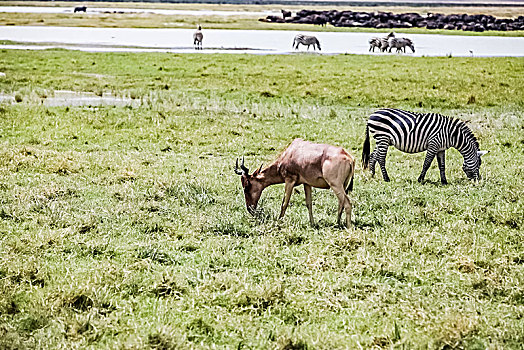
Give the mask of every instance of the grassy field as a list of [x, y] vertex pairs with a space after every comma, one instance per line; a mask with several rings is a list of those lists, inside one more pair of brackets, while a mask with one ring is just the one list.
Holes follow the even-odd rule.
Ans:
[[[290, 30], [356, 32], [390, 32], [392, 29], [354, 28], [335, 27], [330, 25], [325, 27], [303, 24], [296, 24], [288, 23], [284, 24], [260, 22], [256, 19], [266, 16], [241, 15], [235, 16], [222, 16], [214, 15], [202, 16], [180, 15], [168, 15], [148, 13], [124, 13], [120, 14], [110, 13], [75, 13], [46, 14], [32, 13], [0, 13], [0, 25], [5, 26], [55, 26], [141, 28], [195, 28], [200, 25], [207, 29], [240, 29], [263, 30]], [[523, 7], [476, 7], [472, 8], [456, 7], [351, 7], [352, 11], [389, 11], [397, 13], [415, 12], [423, 14], [432, 13], [446, 13], [488, 14], [502, 18], [513, 18], [522, 15]], [[96, 7], [123, 8], [158, 8], [175, 10], [205, 10], [258, 12], [263, 11], [273, 11], [280, 12], [281, 5], [237, 5], [185, 4], [131, 3], [86, 3], [88, 8]], [[402, 32], [413, 34], [421, 34], [425, 33], [449, 35], [502, 36], [524, 36], [524, 31], [488, 31], [480, 33], [457, 30], [430, 30], [423, 28], [405, 28]], [[51, 6], [72, 9], [75, 3], [61, 2], [8, 2], [2, 2], [2, 6]], [[341, 7], [310, 6], [306, 8], [322, 10], [329, 10], [333, 9], [344, 10], [349, 9]], [[299, 11], [305, 6], [287, 6], [288, 10]]]
[[[268, 56], [87, 53], [53, 50], [36, 52], [2, 50], [0, 57], [0, 92], [16, 96], [17, 104], [0, 104], [0, 339], [1, 349], [42, 348], [173, 349], [177, 348], [326, 349], [341, 348], [520, 349], [524, 341], [524, 258], [523, 241], [524, 58], [428, 58], [342, 55], [334, 56], [302, 55]], [[244, 154], [250, 168], [269, 163], [295, 137], [341, 145], [359, 159], [367, 117], [376, 107], [398, 107], [418, 111], [435, 111], [469, 120], [482, 148], [492, 151], [483, 158], [480, 183], [469, 182], [461, 169], [462, 159], [454, 149], [447, 152], [449, 186], [440, 186], [437, 165], [431, 167], [425, 184], [416, 183], [425, 155], [408, 155], [392, 149], [387, 159], [391, 184], [370, 176], [358, 166], [353, 197], [353, 230], [336, 227], [336, 199], [330, 191], [314, 190], [313, 205], [317, 227], [309, 228], [302, 188], [293, 197], [285, 219], [276, 221], [284, 186], [269, 187], [262, 196], [263, 214], [252, 219], [245, 209], [240, 179], [232, 172], [235, 158]], [[46, 107], [41, 103], [59, 89], [102, 94], [109, 92], [139, 100], [139, 107]]]

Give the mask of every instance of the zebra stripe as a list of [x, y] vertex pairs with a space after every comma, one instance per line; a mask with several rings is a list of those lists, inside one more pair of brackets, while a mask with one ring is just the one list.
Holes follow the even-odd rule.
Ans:
[[[464, 159], [463, 169], [469, 179], [480, 179], [479, 169], [481, 162], [480, 156], [485, 153], [480, 151], [478, 142], [466, 123], [461, 120], [433, 113], [415, 113], [397, 109], [380, 109], [373, 113], [369, 118], [366, 129], [366, 137], [363, 149], [362, 158], [364, 170], [369, 166], [374, 176], [376, 162], [379, 163], [385, 182], [390, 180], [385, 167], [387, 150], [390, 145], [406, 153], [415, 153], [427, 151], [422, 172], [417, 181], [423, 181], [427, 171], [436, 156], [442, 183], [446, 185], [445, 168], [445, 150], [451, 147], [456, 148], [462, 155]], [[370, 154], [369, 132], [376, 140], [375, 150]]]
[[390, 38], [388, 42], [389, 50], [390, 53], [393, 47], [397, 49], [396, 53], [397, 52], [406, 52], [406, 47], [409, 47], [412, 51], [414, 54], [415, 50], [413, 43], [410, 39], [406, 38]]
[[369, 51], [370, 51], [374, 52], [375, 48], [379, 48], [380, 51], [383, 52], [389, 47], [389, 40], [390, 38], [394, 38], [395, 36], [394, 32], [390, 32], [386, 37], [374, 37], [369, 40], [370, 47]]
[[315, 50], [317, 46], [319, 51], [320, 50], [321, 50], [319, 41], [318, 40], [315, 36], [310, 36], [299, 34], [295, 36], [292, 47], [295, 49], [298, 49], [300, 43], [301, 44], [307, 46], [309, 51], [310, 44], [311, 46], [312, 44]]

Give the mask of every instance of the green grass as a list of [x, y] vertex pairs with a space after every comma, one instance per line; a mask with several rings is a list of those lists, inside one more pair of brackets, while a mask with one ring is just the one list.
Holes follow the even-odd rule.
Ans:
[[[0, 348], [266, 348], [289, 349], [318, 348], [520, 348], [524, 340], [523, 196], [524, 62], [523, 58], [437, 58], [293, 55], [282, 56], [83, 53], [60, 50], [34, 51], [2, 50], [0, 57], [0, 71], [7, 74], [0, 82], [0, 92], [20, 95], [21, 103], [0, 106]], [[349, 231], [336, 227], [336, 198], [328, 191], [313, 191], [313, 209], [318, 228], [309, 228], [303, 192], [294, 195], [284, 220], [276, 221], [284, 186], [269, 187], [262, 196], [263, 215], [252, 219], [246, 211], [239, 178], [232, 172], [235, 158], [244, 154], [250, 168], [270, 162], [295, 137], [340, 145], [359, 158], [367, 117], [375, 108], [387, 106], [442, 113], [469, 120], [482, 148], [492, 151], [483, 158], [481, 183], [468, 182], [461, 169], [462, 159], [456, 150], [447, 151], [448, 186], [440, 186], [436, 163], [428, 172], [426, 184], [417, 183], [424, 155], [408, 155], [392, 149], [387, 160], [392, 183], [384, 183], [379, 175], [373, 179], [358, 167], [353, 198], [355, 228]], [[141, 100], [140, 107], [45, 107], [40, 102], [61, 89], [90, 92], [111, 92]]]

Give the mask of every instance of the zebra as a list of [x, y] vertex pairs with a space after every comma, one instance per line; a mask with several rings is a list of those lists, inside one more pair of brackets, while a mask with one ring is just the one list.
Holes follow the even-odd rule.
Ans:
[[413, 43], [410, 39], [406, 38], [390, 38], [388, 42], [389, 50], [390, 53], [392, 48], [396, 48], [397, 49], [397, 53], [403, 51], [405, 54], [406, 50], [406, 46], [410, 48], [414, 54], [415, 50]]
[[369, 51], [373, 51], [374, 53], [375, 47], [379, 48], [381, 52], [383, 52], [388, 48], [389, 44], [388, 45], [388, 40], [395, 37], [395, 33], [394, 32], [390, 32], [386, 37], [378, 38], [380, 37], [375, 37], [370, 39], [369, 41], [370, 47]]
[[299, 45], [299, 44], [306, 45], [307, 45], [308, 51], [310, 46], [311, 44], [315, 50], [315, 45], [317, 46], [319, 51], [321, 50], [320, 44], [318, 40], [315, 36], [308, 36], [300, 34], [299, 34], [295, 36], [292, 46], [294, 49], [298, 49]]
[[[384, 181], [391, 181], [385, 168], [387, 149], [391, 145], [406, 153], [415, 153], [427, 151], [422, 171], [417, 181], [422, 182], [434, 158], [436, 157], [440, 172], [441, 184], [447, 184], [445, 173], [445, 150], [451, 147], [456, 148], [464, 158], [463, 169], [469, 179], [480, 180], [479, 170], [481, 163], [481, 156], [487, 153], [487, 151], [479, 151], [479, 145], [477, 139], [464, 121], [434, 113], [415, 113], [397, 109], [386, 108], [375, 111], [369, 118], [366, 128], [366, 137], [363, 145], [362, 162], [364, 170], [369, 167], [373, 176], [375, 172], [375, 163], [379, 163]], [[375, 149], [370, 156], [370, 131], [377, 142]]]
[[202, 29], [200, 25], [199, 24], [197, 31], [193, 34], [193, 38], [194, 44], [195, 49], [202, 49], [203, 34], [201, 30]]
[[381, 45], [381, 38], [374, 37], [369, 40], [370, 47], [369, 50], [370, 51], [374, 52], [375, 48], [379, 48], [380, 51]]

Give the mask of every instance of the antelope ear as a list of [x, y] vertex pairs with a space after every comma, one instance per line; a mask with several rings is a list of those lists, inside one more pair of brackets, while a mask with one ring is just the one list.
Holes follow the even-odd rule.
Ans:
[[263, 164], [261, 164], [261, 166], [251, 175], [254, 177], [258, 175], [262, 169]]
[[477, 151], [478, 156], [480, 157], [490, 152], [488, 151]]

